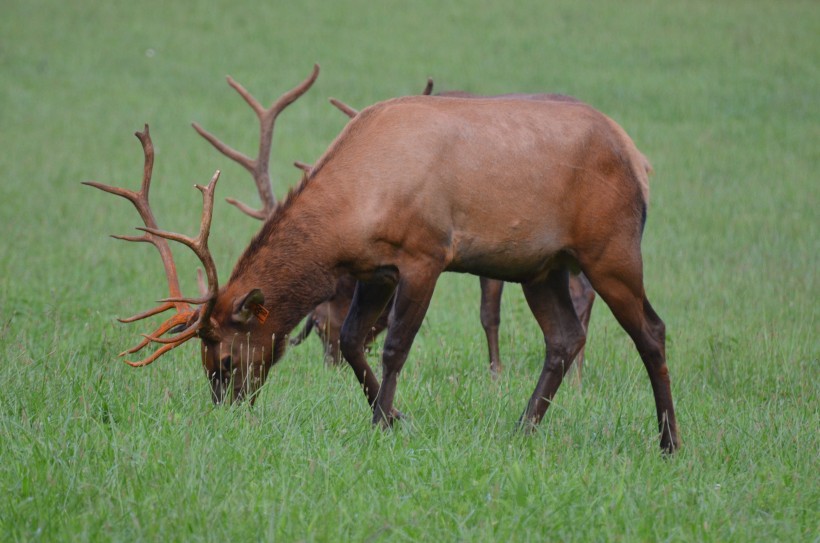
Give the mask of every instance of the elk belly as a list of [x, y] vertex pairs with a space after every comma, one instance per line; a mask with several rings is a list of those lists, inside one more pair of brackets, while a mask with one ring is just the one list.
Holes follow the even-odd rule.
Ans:
[[527, 282], [542, 276], [556, 265], [562, 254], [563, 245], [556, 236], [548, 231], [532, 231], [522, 234], [514, 221], [507, 230], [496, 228], [491, 232], [484, 232], [477, 236], [462, 232], [454, 233], [452, 237], [452, 258], [446, 270], [461, 272], [515, 282]]

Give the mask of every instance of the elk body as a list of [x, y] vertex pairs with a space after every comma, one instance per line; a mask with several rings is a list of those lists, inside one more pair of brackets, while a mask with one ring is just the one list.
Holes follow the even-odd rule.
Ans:
[[[418, 96], [390, 100], [367, 108], [351, 121], [288, 199], [272, 214], [236, 264], [228, 284], [219, 291], [203, 340], [206, 369], [213, 374], [229, 367], [238, 374], [233, 393], [245, 392], [247, 371], [263, 377], [283, 352], [282, 339], [318, 304], [332, 295], [337, 279], [347, 273], [358, 280], [350, 311], [342, 328], [341, 351], [355, 372], [373, 409], [373, 423], [390, 425], [396, 415], [393, 404], [397, 381], [441, 273], [453, 270], [522, 284], [529, 306], [543, 331], [547, 352], [539, 380], [521, 419], [526, 426], [539, 423], [573, 359], [586, 339], [568, 293], [569, 270], [580, 268], [634, 342], [648, 371], [655, 399], [662, 448], [669, 452], [679, 445], [665, 353], [665, 326], [649, 304], [644, 289], [640, 246], [648, 199], [648, 179], [643, 156], [617, 123], [587, 105], [563, 102], [535, 102]], [[364, 358], [364, 344], [371, 327], [394, 295], [382, 357], [383, 373], [380, 384]], [[253, 317], [257, 304], [271, 312], [264, 322]]]
[[[253, 395], [285, 350], [286, 337], [313, 308], [333, 294], [338, 278], [349, 274], [357, 279], [354, 297], [341, 333], [341, 351], [356, 375], [371, 406], [374, 424], [389, 426], [398, 415], [393, 405], [398, 377], [428, 307], [438, 278], [444, 271], [461, 272], [522, 284], [525, 298], [544, 335], [546, 354], [539, 379], [520, 420], [525, 429], [536, 426], [544, 415], [574, 357], [584, 345], [585, 334], [569, 296], [569, 272], [580, 268], [634, 342], [648, 373], [654, 394], [661, 448], [669, 453], [680, 446], [665, 352], [665, 327], [645, 296], [640, 245], [648, 201], [648, 176], [644, 158], [618, 124], [587, 105], [569, 102], [415, 96], [390, 100], [364, 109], [345, 128], [302, 181], [268, 218], [238, 261], [226, 285], [220, 287], [206, 245], [217, 174], [203, 192], [205, 203], [200, 234], [195, 240], [149, 227], [146, 234], [184, 242], [199, 254], [208, 275], [207, 294], [198, 300], [182, 300], [201, 305], [196, 311], [183, 313], [186, 328], [175, 337], [160, 338], [172, 326], [166, 323], [146, 339], [166, 344], [157, 353], [134, 365], [148, 364], [162, 351], [196, 335], [201, 339], [203, 364], [216, 400]], [[382, 356], [382, 377], [379, 383], [364, 357], [364, 346], [373, 324], [393, 298]]]

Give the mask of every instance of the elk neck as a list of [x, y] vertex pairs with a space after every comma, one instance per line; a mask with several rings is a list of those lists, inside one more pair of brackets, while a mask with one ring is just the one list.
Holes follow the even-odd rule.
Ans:
[[265, 306], [270, 312], [268, 329], [280, 337], [289, 334], [310, 311], [333, 294], [337, 278], [341, 273], [339, 266], [340, 256], [339, 251], [344, 234], [335, 222], [340, 202], [330, 206], [321, 198], [321, 191], [305, 190], [307, 184], [305, 180], [292, 191], [267, 220], [235, 265], [226, 289], [232, 296], [259, 288], [265, 297]]

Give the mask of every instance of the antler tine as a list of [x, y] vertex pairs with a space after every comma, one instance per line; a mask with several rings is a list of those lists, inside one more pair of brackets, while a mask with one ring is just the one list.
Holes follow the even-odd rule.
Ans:
[[354, 109], [343, 102], [339, 100], [334, 98], [330, 98], [329, 100], [331, 104], [341, 111], [350, 118], [354, 117], [358, 114], [358, 110]]
[[118, 321], [122, 323], [129, 323], [144, 319], [164, 312], [175, 307], [180, 302], [167, 301], [161, 300], [161, 305], [127, 318], [118, 318]]
[[264, 220], [267, 216], [266, 211], [265, 213], [264, 208], [260, 210], [256, 210], [245, 204], [233, 198], [226, 198], [226, 202], [236, 207], [241, 211], [247, 215], [253, 218], [260, 220]]
[[[123, 361], [131, 367], [142, 367], [150, 364], [153, 362], [165, 353], [174, 348], [180, 344], [184, 342], [184, 341], [176, 345], [170, 344], [168, 345], [164, 345], [158, 349], [151, 355], [144, 359], [137, 362], [127, 360]], [[145, 340], [146, 345], [150, 340]], [[123, 356], [127, 353], [121, 353], [121, 356]], [[186, 338], [186, 342], [189, 338]]]
[[[196, 335], [197, 330], [192, 330], [180, 334], [171, 341], [161, 347], [148, 357], [136, 362], [125, 360], [125, 363], [133, 367], [142, 367], [150, 364], [167, 352], [175, 348], [184, 343]], [[150, 341], [155, 341], [158, 339], [151, 337], [146, 337], [145, 342], [146, 346]], [[122, 357], [127, 353], [121, 353]]]
[[160, 336], [166, 333], [181, 324], [187, 324], [189, 318], [194, 312], [185, 312], [183, 313], [179, 313], [170, 318], [163, 323], [153, 332], [147, 335], [143, 334], [143, 340], [137, 345], [120, 353], [120, 356], [136, 353]]
[[[340, 100], [334, 98], [330, 98], [329, 100], [331, 104], [341, 111], [350, 118], [355, 117], [359, 112], [355, 109]], [[429, 95], [432, 93], [433, 85], [433, 79], [430, 77], [428, 77], [426, 85], [421, 95]], [[297, 167], [302, 168], [298, 164]]]
[[139, 139], [143, 148], [145, 160], [144, 161], [143, 178], [141, 191], [144, 195], [146, 207], [150, 208], [148, 205], [148, 193], [149, 193], [154, 161], [154, 149], [152, 140], [150, 136], [149, 125], [145, 122], [143, 132], [135, 131], [135, 136]]
[[316, 80], [319, 74], [319, 64], [314, 64], [312, 73], [302, 82], [291, 90], [282, 95], [271, 107], [268, 114], [275, 116], [300, 97], [306, 92], [307, 92]]
[[293, 165], [297, 168], [308, 174], [310, 173], [312, 169], [312, 165], [299, 161], [294, 161]]
[[230, 203], [251, 217], [263, 220], [272, 212], [276, 205], [276, 200], [273, 193], [269, 170], [270, 154], [274, 127], [276, 119], [281, 112], [310, 89], [317, 78], [319, 73], [319, 65], [315, 63], [312, 74], [294, 88], [280, 96], [267, 110], [239, 83], [228, 75], [227, 81], [256, 113], [260, 124], [260, 136], [258, 156], [254, 159], [228, 146], [196, 123], [193, 124], [194, 129], [224, 155], [238, 163], [252, 174], [259, 196], [262, 202], [262, 209], [256, 210], [233, 199], [227, 199]]
[[433, 87], [433, 79], [430, 77], [428, 77], [426, 86], [422, 93], [422, 95], [429, 95], [432, 93]]
[[193, 121], [192, 125], [195, 130], [225, 156], [238, 163], [252, 174], [254, 173], [255, 165], [255, 161], [251, 158], [243, 153], [232, 148], [224, 143], [197, 123]]

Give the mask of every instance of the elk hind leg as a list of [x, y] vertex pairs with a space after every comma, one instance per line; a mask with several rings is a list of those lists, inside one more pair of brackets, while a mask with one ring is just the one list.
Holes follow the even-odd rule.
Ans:
[[567, 269], [557, 269], [550, 272], [543, 282], [524, 284], [523, 289], [526, 300], [544, 335], [546, 353], [543, 368], [531, 398], [520, 420], [520, 425], [527, 430], [531, 430], [540, 422], [549, 406], [573, 360], [585, 343], [585, 333], [576, 313], [570, 296], [568, 283], [569, 273]]
[[680, 446], [665, 352], [665, 324], [654, 310], [646, 296], [643, 284], [641, 259], [639, 254], [633, 259], [624, 258], [622, 253], [616, 259], [601, 258], [591, 266], [584, 267], [595, 289], [608, 305], [617, 320], [633, 341], [648, 373], [653, 391], [656, 408], [661, 447], [664, 452], [670, 453]]

